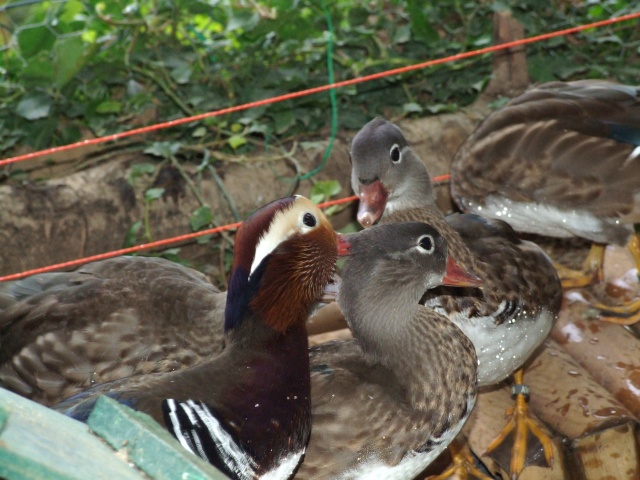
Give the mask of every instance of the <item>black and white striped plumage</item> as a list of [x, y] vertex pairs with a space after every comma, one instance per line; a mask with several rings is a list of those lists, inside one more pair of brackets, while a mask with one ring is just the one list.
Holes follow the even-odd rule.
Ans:
[[232, 472], [236, 478], [252, 478], [257, 467], [256, 463], [251, 456], [238, 445], [231, 434], [224, 429], [213, 411], [204, 403], [200, 401], [188, 400], [183, 402], [172, 399], [162, 401], [162, 407], [165, 425], [177, 439], [183, 447], [213, 464], [223, 462], [227, 470]]

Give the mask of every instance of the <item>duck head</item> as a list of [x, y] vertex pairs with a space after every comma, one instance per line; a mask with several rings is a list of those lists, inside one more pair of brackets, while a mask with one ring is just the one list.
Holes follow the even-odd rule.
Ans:
[[319, 299], [332, 278], [338, 253], [345, 253], [348, 244], [343, 236], [336, 234], [323, 213], [306, 197], [294, 196], [273, 201], [251, 214], [239, 228], [235, 237], [234, 258], [230, 280], [225, 313], [225, 334], [241, 325], [247, 314], [252, 314], [277, 331], [284, 333], [294, 324], [305, 320], [313, 303]]
[[436, 229], [427, 224], [415, 222], [381, 224], [349, 236], [351, 245], [350, 254], [341, 272], [342, 283], [338, 297], [338, 303], [354, 334], [358, 338], [366, 352], [387, 364], [395, 363], [393, 356], [397, 355], [398, 345], [408, 345], [415, 332], [412, 326], [415, 313], [427, 308], [420, 305], [420, 300], [427, 290], [443, 285], [456, 287], [479, 286], [481, 282], [480, 278], [466, 271], [449, 255], [446, 241]]
[[357, 217], [359, 223], [366, 228], [377, 222], [383, 215], [397, 209], [404, 209], [434, 203], [435, 199], [430, 178], [425, 166], [408, 144], [400, 129], [395, 125], [382, 118], [376, 118], [367, 124], [357, 133], [352, 142], [350, 154], [352, 169], [351, 180], [352, 188], [360, 199]]
[[415, 303], [417, 304], [426, 290], [440, 286], [467, 287], [481, 287], [481, 278], [463, 269], [448, 253], [447, 241], [433, 226], [419, 222], [403, 222], [377, 225], [349, 236], [349, 256], [342, 273], [342, 283], [338, 297], [339, 301], [343, 302], [350, 297], [349, 290], [366, 280], [376, 284], [388, 286], [393, 285], [404, 285], [400, 290], [405, 290], [405, 284], [415, 285]]

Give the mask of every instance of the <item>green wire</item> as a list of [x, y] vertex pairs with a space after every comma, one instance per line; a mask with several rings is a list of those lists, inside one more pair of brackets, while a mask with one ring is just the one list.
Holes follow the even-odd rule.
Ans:
[[[338, 119], [336, 92], [334, 88], [329, 91], [331, 107], [331, 134], [329, 142], [326, 148], [322, 159], [319, 165], [310, 172], [299, 177], [300, 180], [305, 180], [310, 178], [322, 171], [332, 150], [337, 133], [337, 127]], [[323, 0], [321, 0], [322, 8], [327, 22], [329, 34], [327, 50], [327, 63], [329, 84], [334, 84], [333, 58], [333, 49], [334, 29], [330, 13]]]

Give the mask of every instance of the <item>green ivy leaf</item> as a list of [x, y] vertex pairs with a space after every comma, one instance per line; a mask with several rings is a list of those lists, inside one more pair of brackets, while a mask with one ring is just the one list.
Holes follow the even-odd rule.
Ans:
[[49, 84], [53, 81], [54, 73], [54, 65], [50, 58], [43, 52], [43, 54], [29, 58], [26, 65], [22, 71], [22, 77], [26, 83], [30, 80], [36, 82], [36, 83]]
[[137, 244], [136, 239], [139, 232], [143, 225], [142, 221], [135, 221], [131, 226], [126, 233], [123, 243], [123, 248], [131, 247]]
[[428, 44], [437, 42], [439, 38], [437, 31], [431, 26], [428, 18], [425, 12], [424, 0], [407, 0], [407, 10], [411, 25], [411, 28], [416, 38], [419, 39]]
[[200, 245], [209, 243], [212, 239], [214, 235], [210, 234], [206, 235], [204, 235], [196, 237], [196, 244]]
[[296, 119], [294, 113], [290, 110], [283, 110], [285, 111], [275, 112], [271, 114], [274, 121], [275, 127], [275, 131], [277, 134], [281, 134], [285, 132], [290, 128], [295, 125]]
[[170, 73], [172, 78], [179, 84], [183, 85], [189, 83], [193, 71], [191, 67], [187, 65], [177, 67], [172, 69]]
[[98, 104], [95, 110], [96, 112], [101, 114], [120, 113], [122, 109], [122, 105], [121, 102], [113, 100], [107, 100]]
[[310, 195], [310, 199], [316, 204], [328, 200], [333, 196], [338, 194], [341, 189], [340, 183], [336, 180], [323, 180], [315, 183], [312, 188]]
[[234, 150], [247, 143], [247, 141], [245, 137], [240, 135], [232, 135], [232, 136], [228, 138], [227, 142]]
[[181, 146], [181, 142], [155, 142], [150, 146], [143, 151], [148, 154], [163, 158], [170, 158], [178, 152]]
[[55, 75], [54, 82], [57, 88], [61, 88], [77, 75], [98, 48], [98, 44], [86, 44], [80, 35], [62, 38], [57, 40], [53, 49], [54, 69]]
[[163, 196], [165, 189], [163, 188], [150, 188], [145, 191], [144, 197], [147, 202], [151, 202], [160, 198]]
[[209, 226], [213, 220], [213, 214], [209, 206], [201, 206], [195, 210], [192, 214], [190, 218], [190, 224], [191, 228], [194, 232], [200, 230], [205, 227]]
[[44, 118], [49, 115], [53, 101], [51, 97], [41, 92], [26, 93], [16, 107], [15, 111], [17, 115], [28, 120], [34, 120]]
[[424, 110], [423, 109], [420, 105], [415, 102], [411, 102], [409, 103], [405, 103], [402, 107], [403, 111], [407, 113], [420, 113]]
[[139, 163], [131, 166], [128, 176], [128, 181], [132, 186], [136, 179], [141, 176], [147, 174], [154, 174], [156, 170], [156, 165], [149, 163]]
[[25, 28], [17, 33], [18, 44], [24, 57], [30, 57], [43, 50], [50, 51], [56, 40], [56, 36], [50, 29], [43, 25], [30, 28]]
[[199, 126], [201, 127], [197, 127], [192, 133], [192, 137], [196, 138], [200, 138], [205, 136], [207, 132], [207, 129], [203, 126]]

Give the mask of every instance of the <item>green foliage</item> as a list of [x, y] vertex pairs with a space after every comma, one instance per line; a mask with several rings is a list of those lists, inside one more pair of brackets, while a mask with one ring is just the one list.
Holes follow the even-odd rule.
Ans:
[[318, 204], [331, 199], [331, 198], [339, 193], [341, 189], [340, 183], [335, 180], [325, 180], [316, 182], [312, 188], [310, 198], [313, 202]]
[[190, 224], [191, 228], [194, 232], [202, 229], [209, 226], [213, 220], [213, 214], [211, 208], [208, 206], [201, 206], [196, 209], [192, 214], [190, 218]]
[[[333, 197], [339, 194], [341, 190], [341, 186], [339, 182], [335, 180], [324, 180], [315, 182], [310, 193], [310, 199], [317, 204], [328, 201]], [[345, 206], [334, 205], [325, 209], [325, 215], [330, 216], [342, 210]]]
[[[148, 122], [162, 121], [248, 102], [324, 84], [328, 81], [326, 58], [329, 33], [321, 2], [292, 0], [255, 1], [209, 0], [84, 0], [19, 2], [11, 0], [0, 9], [0, 63], [0, 154], [8, 154], [17, 144], [38, 148], [78, 141], [83, 130], [99, 136], [131, 128], [130, 121], [138, 116]], [[528, 36], [623, 14], [638, 8], [632, 1], [610, 0], [583, 3], [533, 0], [478, 2], [454, 0], [427, 2], [416, 0], [368, 1], [326, 0], [333, 26], [335, 80], [352, 78], [486, 46], [492, 42], [492, 13], [508, 6], [525, 27]], [[491, 59], [486, 55], [337, 90], [339, 129], [357, 129], [373, 115], [420, 115], [450, 111], [472, 102], [490, 78]], [[612, 77], [627, 83], [636, 83], [640, 30], [628, 23], [527, 46], [532, 81], [594, 77]], [[318, 94], [170, 129], [162, 134], [186, 144], [214, 145], [230, 153], [244, 153], [255, 145], [250, 136], [285, 138], [302, 132], [318, 131], [330, 122], [329, 94]]]

